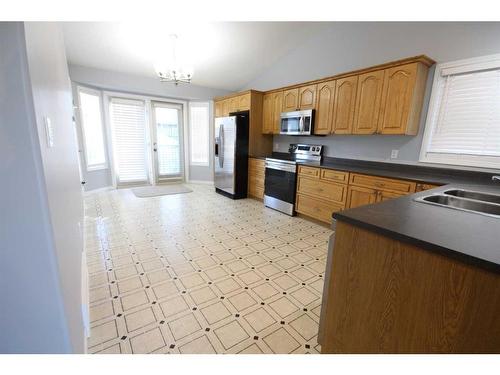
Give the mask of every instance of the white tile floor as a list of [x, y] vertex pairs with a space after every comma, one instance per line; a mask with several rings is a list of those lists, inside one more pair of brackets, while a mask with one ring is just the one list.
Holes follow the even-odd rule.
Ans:
[[91, 334], [88, 343], [90, 353], [318, 353], [317, 335], [328, 237], [332, 233], [328, 229], [297, 217], [290, 217], [264, 207], [262, 203], [251, 199], [233, 201], [214, 192], [213, 187], [191, 184], [192, 193], [148, 198], [136, 198], [129, 189], [97, 193], [86, 196], [86, 247], [89, 272]]

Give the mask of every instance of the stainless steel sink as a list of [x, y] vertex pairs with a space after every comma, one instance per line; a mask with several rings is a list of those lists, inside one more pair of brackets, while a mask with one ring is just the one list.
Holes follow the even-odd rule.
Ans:
[[500, 204], [500, 195], [490, 194], [473, 191], [464, 190], [460, 189], [451, 189], [453, 190], [448, 190], [444, 192], [445, 195], [449, 195], [457, 197], [470, 199], [498, 204]]
[[465, 211], [494, 217], [500, 218], [500, 204], [491, 203], [467, 198], [463, 198], [451, 195], [436, 194], [415, 198], [416, 201], [433, 205]]

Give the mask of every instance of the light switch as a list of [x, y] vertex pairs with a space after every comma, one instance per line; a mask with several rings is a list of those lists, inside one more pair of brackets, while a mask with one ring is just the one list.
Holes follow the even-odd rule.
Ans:
[[54, 136], [53, 129], [50, 118], [48, 116], [44, 116], [45, 131], [46, 133], [47, 146], [48, 148], [52, 148], [54, 145]]
[[391, 155], [391, 159], [396, 159], [398, 158], [399, 150], [395, 149], [397, 150], [392, 150]]

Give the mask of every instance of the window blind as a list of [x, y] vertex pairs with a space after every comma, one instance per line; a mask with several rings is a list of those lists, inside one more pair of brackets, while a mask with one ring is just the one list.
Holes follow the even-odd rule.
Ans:
[[440, 88], [440, 100], [436, 123], [427, 152], [466, 155], [500, 156], [500, 69], [495, 69], [456, 74], [446, 75]]
[[147, 158], [146, 151], [146, 118], [145, 103], [142, 101], [117, 98], [111, 98], [110, 107], [110, 113], [116, 174], [118, 183], [123, 183], [144, 182], [148, 180]]
[[190, 136], [190, 161], [192, 165], [202, 165], [209, 166], [209, 103], [190, 103], [190, 110], [189, 132]]

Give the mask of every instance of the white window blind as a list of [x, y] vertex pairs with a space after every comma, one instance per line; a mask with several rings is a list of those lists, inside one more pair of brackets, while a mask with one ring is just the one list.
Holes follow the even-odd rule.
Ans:
[[82, 88], [78, 88], [79, 102], [79, 106], [81, 121], [86, 167], [88, 171], [106, 168], [106, 152], [104, 144], [104, 140], [101, 105], [101, 97], [99, 91]]
[[496, 70], [446, 76], [443, 91], [437, 122], [428, 151], [432, 152], [494, 156], [500, 156], [500, 69]]
[[190, 103], [189, 110], [189, 124], [190, 146], [190, 161], [191, 165], [196, 165], [209, 166], [209, 103], [207, 102], [199, 103]]
[[493, 67], [486, 59], [476, 63], [463, 61], [445, 64], [443, 68], [437, 67], [433, 90], [422, 150], [421, 161], [425, 161], [450, 164], [484, 167], [495, 167], [500, 166], [500, 66]]
[[110, 107], [110, 114], [113, 142], [113, 151], [115, 166], [115, 171], [117, 175], [117, 183], [133, 183], [144, 182], [148, 180], [148, 164], [146, 150], [146, 117], [145, 104], [143, 101], [118, 98], [111, 98]]

